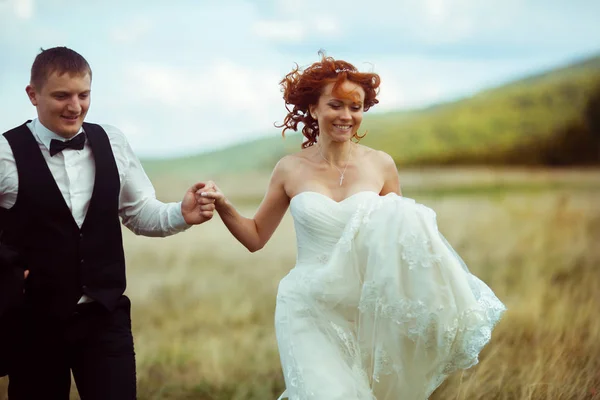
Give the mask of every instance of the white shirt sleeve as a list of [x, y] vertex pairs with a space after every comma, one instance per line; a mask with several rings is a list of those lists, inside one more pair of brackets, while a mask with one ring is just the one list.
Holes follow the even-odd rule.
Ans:
[[119, 204], [119, 214], [124, 225], [133, 232], [138, 235], [158, 237], [164, 237], [184, 231], [190, 227], [183, 218], [181, 210], [181, 202], [173, 203], [164, 203], [156, 199], [155, 189], [145, 172], [140, 162], [124, 136], [117, 128], [107, 125], [102, 125], [108, 136], [112, 146], [120, 177], [121, 185]]
[[16, 165], [12, 151], [8, 142], [4, 136], [0, 134], [0, 206], [9, 209], [15, 204], [17, 198], [18, 182], [18, 175]]

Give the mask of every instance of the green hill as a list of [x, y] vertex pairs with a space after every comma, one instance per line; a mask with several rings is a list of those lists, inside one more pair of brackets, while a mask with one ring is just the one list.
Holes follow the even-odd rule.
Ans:
[[[597, 102], [600, 97], [600, 56], [565, 67], [516, 81], [500, 87], [483, 91], [470, 98], [418, 111], [400, 121], [390, 115], [379, 118], [365, 119], [365, 127], [370, 131], [364, 143], [388, 151], [399, 164], [443, 164], [488, 163], [549, 164], [585, 164], [599, 161], [598, 134], [583, 126], [600, 118], [600, 111]], [[590, 154], [580, 154], [579, 150], [590, 149], [595, 144], [595, 158]], [[578, 154], [565, 154], [575, 150]], [[566, 147], [556, 147], [560, 143]]]
[[[600, 164], [600, 55], [577, 63], [518, 80], [502, 86], [485, 90], [471, 97], [418, 110], [383, 113], [367, 113], [361, 129], [369, 131], [362, 143], [388, 152], [399, 165], [484, 164], [567, 165]], [[227, 172], [241, 170], [270, 170], [281, 156], [299, 149], [301, 141], [300, 134], [288, 135], [283, 140], [277, 129], [272, 129], [272, 136], [226, 148], [222, 150], [190, 157], [167, 160], [145, 160], [144, 164], [150, 174], [197, 171], [212, 172]]]
[[196, 174], [201, 171], [203, 175], [214, 173], [233, 172], [243, 170], [271, 170], [282, 156], [293, 152], [300, 148], [301, 141], [299, 135], [295, 135], [282, 139], [280, 133], [274, 129], [273, 136], [234, 145], [224, 149], [192, 156], [172, 159], [148, 160], [141, 160], [146, 171], [149, 175], [154, 177], [164, 175], [180, 174], [185, 175]]

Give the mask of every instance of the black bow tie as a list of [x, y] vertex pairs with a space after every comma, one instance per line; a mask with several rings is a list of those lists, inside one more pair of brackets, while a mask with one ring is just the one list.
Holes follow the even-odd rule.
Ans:
[[86, 138], [85, 137], [85, 133], [82, 132], [74, 137], [74, 138], [70, 140], [62, 141], [56, 139], [52, 139], [50, 145], [50, 155], [53, 156], [67, 148], [71, 148], [77, 150], [83, 150]]

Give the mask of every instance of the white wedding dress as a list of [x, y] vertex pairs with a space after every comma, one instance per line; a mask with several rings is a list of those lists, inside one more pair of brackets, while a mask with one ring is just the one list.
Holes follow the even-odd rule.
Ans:
[[381, 196], [374, 192], [361, 191], [339, 203], [317, 192], [302, 192], [293, 198], [290, 205], [295, 224], [298, 252], [296, 265], [280, 283], [277, 298], [275, 325], [286, 389], [280, 398], [295, 400], [426, 400], [450, 373], [468, 368], [478, 363], [478, 354], [490, 340], [492, 330], [506, 309], [486, 284], [470, 273], [462, 261], [438, 231], [435, 212], [413, 200], [393, 194]]

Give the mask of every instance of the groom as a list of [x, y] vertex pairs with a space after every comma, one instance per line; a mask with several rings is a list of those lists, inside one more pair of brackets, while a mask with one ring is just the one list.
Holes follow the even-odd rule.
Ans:
[[30, 101], [36, 107], [38, 117], [0, 135], [0, 280], [0, 333], [0, 371], [9, 374], [9, 400], [55, 399], [68, 400], [72, 372], [82, 399], [125, 400], [136, 399], [135, 361], [130, 315], [130, 300], [123, 295], [126, 285], [124, 256], [120, 222], [137, 234], [148, 236], [167, 236], [212, 219], [214, 207], [212, 199], [197, 200], [194, 193], [205, 186], [200, 183], [188, 189], [179, 203], [162, 203], [156, 199], [154, 189], [123, 134], [115, 127], [83, 122], [90, 105], [92, 72], [86, 60], [78, 53], [63, 46], [40, 51], [33, 64], [30, 84], [25, 88]]

